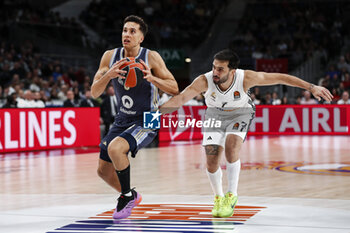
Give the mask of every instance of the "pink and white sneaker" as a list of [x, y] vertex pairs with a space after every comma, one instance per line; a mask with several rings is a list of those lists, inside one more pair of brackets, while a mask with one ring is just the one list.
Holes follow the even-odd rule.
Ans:
[[139, 204], [142, 200], [142, 196], [134, 190], [132, 188], [131, 193], [132, 191], [132, 196], [129, 197], [122, 194], [120, 196], [118, 199], [118, 203], [113, 214], [113, 218], [116, 219], [121, 219], [126, 218], [131, 215], [131, 212], [133, 208]]

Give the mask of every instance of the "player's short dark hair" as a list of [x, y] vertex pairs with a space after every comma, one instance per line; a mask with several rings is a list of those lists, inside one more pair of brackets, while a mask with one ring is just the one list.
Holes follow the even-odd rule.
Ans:
[[228, 67], [231, 69], [237, 69], [240, 62], [240, 60], [237, 54], [231, 50], [229, 49], [225, 49], [215, 54], [214, 57], [215, 60], [223, 61], [227, 61], [229, 62]]
[[129, 22], [133, 22], [139, 24], [141, 32], [142, 32], [145, 37], [148, 31], [148, 26], [141, 17], [133, 15], [129, 15], [131, 16], [127, 16], [124, 20], [123, 25], [125, 25], [125, 23]]

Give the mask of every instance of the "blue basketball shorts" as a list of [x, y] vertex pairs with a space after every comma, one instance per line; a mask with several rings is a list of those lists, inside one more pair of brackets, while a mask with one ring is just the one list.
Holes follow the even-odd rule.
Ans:
[[139, 122], [135, 122], [128, 127], [118, 125], [118, 124], [114, 123], [112, 127], [109, 131], [107, 135], [101, 140], [100, 147], [100, 159], [108, 162], [112, 162], [108, 154], [108, 146], [111, 141], [118, 136], [124, 138], [129, 144], [131, 155], [133, 157], [135, 157], [138, 150], [146, 146], [152, 142], [156, 136], [158, 132], [157, 130], [149, 129], [143, 129], [143, 122], [137, 121]]

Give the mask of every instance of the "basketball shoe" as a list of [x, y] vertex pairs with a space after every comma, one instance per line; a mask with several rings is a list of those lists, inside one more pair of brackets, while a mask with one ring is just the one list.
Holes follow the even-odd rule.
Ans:
[[225, 218], [230, 217], [233, 215], [235, 206], [237, 202], [238, 198], [238, 197], [233, 194], [234, 193], [229, 192], [227, 193], [226, 193], [224, 198], [223, 203], [219, 212], [219, 216]]
[[133, 189], [131, 191], [132, 195], [130, 197], [122, 194], [120, 196], [118, 199], [118, 203], [113, 214], [113, 218], [116, 219], [121, 219], [126, 218], [129, 216], [130, 216], [132, 209], [140, 203], [142, 199], [141, 195], [138, 193]]
[[220, 210], [222, 205], [222, 203], [224, 199], [224, 197], [217, 195], [216, 195], [214, 199], [214, 205], [212, 211], [212, 216], [215, 217], [219, 217]]

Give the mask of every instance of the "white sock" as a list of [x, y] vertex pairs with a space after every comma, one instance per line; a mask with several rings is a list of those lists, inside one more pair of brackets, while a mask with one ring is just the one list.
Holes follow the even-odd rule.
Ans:
[[239, 158], [236, 162], [232, 163], [226, 163], [227, 167], [227, 171], [228, 187], [228, 192], [232, 192], [233, 194], [237, 196], [237, 192], [238, 186], [239, 177], [241, 165], [240, 159]]
[[210, 173], [207, 169], [206, 172], [207, 174], [213, 191], [215, 195], [224, 196], [222, 185], [222, 171], [220, 167], [219, 167], [217, 171], [213, 173]]

